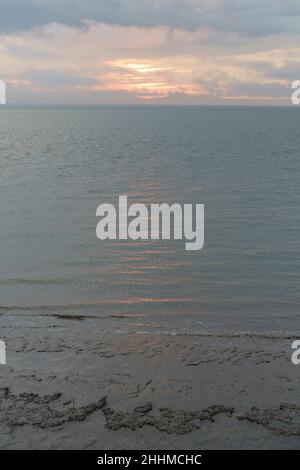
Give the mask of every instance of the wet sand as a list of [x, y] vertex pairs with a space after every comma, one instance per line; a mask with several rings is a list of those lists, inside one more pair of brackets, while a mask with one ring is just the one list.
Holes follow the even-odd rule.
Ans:
[[11, 317], [4, 315], [0, 317], [1, 339], [7, 343], [7, 366], [0, 366], [0, 449], [238, 449], [299, 448], [300, 424], [300, 403], [299, 398], [300, 368], [291, 363], [291, 344], [295, 336], [287, 333], [221, 333], [205, 332], [197, 334], [138, 334], [133, 331], [127, 334], [103, 332], [95, 319], [52, 316], [47, 317], [19, 316]]

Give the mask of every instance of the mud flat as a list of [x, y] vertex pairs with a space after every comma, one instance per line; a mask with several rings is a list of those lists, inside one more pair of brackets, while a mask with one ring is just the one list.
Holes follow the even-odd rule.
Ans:
[[194, 334], [154, 334], [131, 331], [123, 332], [104, 331], [97, 319], [71, 316], [0, 316], [1, 338], [7, 344], [7, 366], [0, 366], [0, 449], [165, 449], [299, 448], [300, 424], [300, 402], [299, 398], [300, 368], [291, 363], [291, 344], [296, 335], [285, 332], [269, 333], [221, 333], [205, 332]]

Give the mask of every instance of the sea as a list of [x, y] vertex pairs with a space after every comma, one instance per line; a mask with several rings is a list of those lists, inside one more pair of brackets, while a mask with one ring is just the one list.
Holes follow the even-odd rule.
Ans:
[[[30, 316], [32, 322], [43, 316], [78, 320], [94, 318], [95, 328], [123, 333], [130, 331], [176, 334], [205, 331], [300, 331], [300, 258], [300, 110], [296, 107], [214, 106], [8, 106], [0, 107], [0, 314], [9, 318]], [[96, 235], [98, 204], [109, 203], [117, 206], [119, 195], [127, 195], [129, 203], [205, 204], [205, 244], [201, 251], [186, 251], [182, 240], [99, 240]]]

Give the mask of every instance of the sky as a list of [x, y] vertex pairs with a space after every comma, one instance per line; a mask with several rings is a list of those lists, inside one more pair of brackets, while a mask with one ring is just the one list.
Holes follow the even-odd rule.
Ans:
[[0, 0], [0, 79], [7, 83], [7, 101], [13, 103], [126, 104], [286, 104], [291, 103], [291, 82], [300, 79], [300, 0]]

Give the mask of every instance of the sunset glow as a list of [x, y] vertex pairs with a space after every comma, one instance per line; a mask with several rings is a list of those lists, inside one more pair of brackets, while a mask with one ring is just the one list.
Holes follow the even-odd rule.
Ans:
[[[199, 15], [199, 26], [186, 28], [184, 24], [175, 26], [163, 24], [158, 20], [156, 25], [130, 25], [100, 22], [94, 19], [82, 19], [75, 25], [52, 22], [17, 31], [15, 28], [0, 35], [0, 66], [2, 77], [8, 83], [12, 101], [68, 102], [117, 103], [134, 103], [153, 102], [170, 104], [183, 103], [191, 104], [233, 102], [265, 102], [285, 104], [289, 102], [291, 77], [296, 78], [300, 62], [300, 42], [296, 30], [278, 32], [268, 30], [260, 36], [251, 32], [240, 34], [235, 23], [230, 18], [230, 28], [220, 28], [216, 20], [214, 24], [200, 24], [201, 14], [217, 15], [217, 5], [224, 3], [220, 1], [210, 6], [205, 2], [187, 2], [186, 8], [193, 9], [193, 15]], [[163, 2], [157, 1], [155, 13], [162, 7]]]

